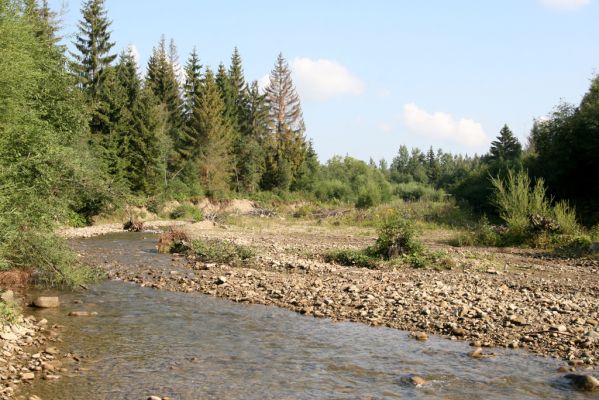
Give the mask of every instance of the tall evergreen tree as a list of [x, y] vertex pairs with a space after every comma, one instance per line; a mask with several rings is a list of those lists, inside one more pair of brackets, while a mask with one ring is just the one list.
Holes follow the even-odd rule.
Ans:
[[193, 110], [197, 107], [197, 103], [201, 94], [202, 80], [202, 67], [195, 46], [190, 55], [185, 67], [184, 99], [184, 111], [183, 111], [185, 120], [188, 121], [191, 116]]
[[86, 0], [81, 11], [83, 19], [79, 22], [79, 31], [75, 41], [75, 46], [78, 52], [76, 53], [71, 53], [75, 60], [71, 67], [78, 79], [80, 87], [94, 100], [102, 85], [104, 72], [116, 58], [116, 54], [111, 54], [114, 43], [110, 41], [110, 33], [109, 29], [111, 22], [107, 16], [107, 12], [105, 9], [104, 0]]
[[258, 190], [261, 177], [264, 171], [264, 152], [263, 145], [269, 132], [269, 108], [264, 95], [260, 93], [257, 81], [253, 81], [250, 86], [245, 104], [242, 112], [244, 125], [239, 145], [236, 150], [237, 154], [237, 176], [238, 190], [248, 192], [253, 192]]
[[519, 141], [513, 134], [507, 125], [504, 125], [499, 134], [496, 140], [492, 142], [490, 150], [489, 159], [497, 161], [512, 161], [517, 160], [520, 158], [522, 151], [522, 147]]
[[26, 8], [25, 13], [31, 20], [32, 25], [34, 29], [35, 36], [50, 45], [56, 45], [60, 39], [57, 35], [59, 28], [56, 18], [57, 18], [56, 13], [52, 10], [50, 8], [47, 0], [26, 0]]
[[270, 111], [270, 145], [271, 149], [268, 153], [267, 161], [269, 173], [263, 181], [266, 187], [278, 187], [286, 190], [293, 177], [299, 170], [306, 157], [307, 144], [304, 136], [305, 126], [300, 101], [292, 81], [289, 67], [283, 55], [279, 54], [274, 68], [271, 72], [269, 82], [265, 92]]
[[172, 176], [177, 176], [184, 163], [184, 157], [180, 151], [184, 148], [185, 138], [183, 115], [183, 103], [180, 93], [179, 85], [172, 62], [172, 53], [170, 57], [164, 36], [162, 36], [158, 46], [154, 50], [152, 55], [149, 60], [147, 71], [146, 83], [166, 112], [166, 131], [171, 142], [172, 151], [170, 152], [168, 164]]
[[203, 85], [201, 72], [202, 66], [200, 62], [195, 48], [194, 48], [185, 66], [184, 101], [183, 111], [184, 127], [184, 133], [181, 139], [181, 143], [178, 150], [182, 158], [187, 162], [195, 162], [200, 150], [200, 137], [199, 128], [197, 122], [193, 117], [193, 113], [199, 106], [199, 102], [202, 95], [202, 87]]
[[201, 152], [198, 162], [199, 171], [203, 186], [209, 195], [218, 197], [228, 190], [230, 177], [234, 166], [231, 153], [232, 149], [232, 136], [229, 126], [224, 119], [224, 102], [221, 96], [212, 71], [207, 68], [204, 80], [203, 92], [197, 107], [194, 111], [193, 116], [194, 123], [197, 124], [201, 142], [200, 146]]

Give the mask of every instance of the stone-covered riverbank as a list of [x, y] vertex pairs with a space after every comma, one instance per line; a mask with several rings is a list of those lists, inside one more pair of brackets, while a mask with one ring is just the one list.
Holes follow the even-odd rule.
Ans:
[[35, 379], [60, 379], [62, 362], [58, 359], [60, 352], [53, 342], [58, 341], [60, 327], [50, 325], [46, 319], [37, 319], [33, 316], [21, 317], [13, 324], [0, 326], [0, 400], [13, 399], [20, 386]]
[[564, 370], [594, 368], [599, 362], [599, 268], [594, 261], [544, 259], [537, 254], [517, 250], [446, 249], [457, 265], [450, 271], [418, 270], [407, 267], [390, 270], [371, 270], [338, 266], [320, 261], [315, 255], [328, 248], [341, 247], [360, 247], [369, 244], [372, 238], [340, 230], [332, 231], [324, 228], [279, 226], [256, 230], [233, 227], [209, 227], [205, 224], [196, 229], [192, 224], [185, 229], [195, 238], [216, 238], [233, 241], [254, 247], [259, 255], [254, 263], [240, 267], [200, 262], [190, 258], [185, 266], [166, 270], [146, 265], [119, 265], [97, 262], [111, 277], [159, 289], [184, 292], [196, 291], [237, 301], [283, 307], [311, 316], [360, 322], [376, 326], [385, 326], [470, 341], [474, 346], [483, 348], [482, 355], [490, 355], [496, 346], [527, 349], [535, 353], [565, 359]]

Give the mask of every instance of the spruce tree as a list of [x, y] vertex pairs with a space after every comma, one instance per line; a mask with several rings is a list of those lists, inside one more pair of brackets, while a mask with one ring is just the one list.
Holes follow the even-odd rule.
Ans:
[[73, 72], [77, 77], [81, 88], [94, 100], [102, 85], [104, 72], [116, 58], [116, 54], [111, 54], [114, 43], [110, 41], [110, 33], [109, 29], [111, 22], [107, 16], [107, 12], [104, 5], [104, 0], [86, 0], [81, 11], [83, 19], [79, 23], [79, 32], [74, 43], [78, 53], [71, 53], [75, 60], [72, 66]]
[[184, 133], [181, 138], [181, 143], [178, 150], [182, 157], [187, 162], [195, 162], [200, 150], [199, 146], [200, 140], [199, 128], [193, 117], [194, 110], [198, 108], [200, 99], [202, 94], [202, 85], [203, 85], [201, 72], [202, 66], [200, 62], [195, 48], [194, 48], [185, 66], [184, 101], [183, 111], [184, 127]]
[[217, 197], [228, 191], [230, 177], [234, 166], [231, 153], [232, 149], [232, 137], [230, 129], [223, 116], [225, 106], [212, 71], [207, 68], [204, 80], [202, 96], [193, 114], [194, 123], [198, 128], [201, 152], [198, 161], [199, 172], [203, 186], [208, 195]]
[[254, 192], [258, 190], [260, 181], [265, 168], [264, 161], [265, 155], [263, 145], [269, 132], [269, 108], [264, 95], [260, 93], [257, 81], [253, 81], [248, 91], [247, 100], [244, 105], [242, 112], [243, 128], [240, 144], [237, 149], [237, 168], [238, 190], [246, 192]]
[[185, 162], [182, 150], [184, 148], [185, 138], [183, 115], [183, 102], [180, 95], [179, 84], [171, 61], [172, 57], [166, 49], [166, 42], [163, 35], [157, 48], [154, 48], [153, 53], [148, 62], [146, 83], [166, 112], [166, 131], [170, 140], [172, 149], [169, 156], [168, 167], [173, 177], [178, 175], [182, 168]]
[[291, 78], [291, 72], [283, 55], [279, 54], [275, 66], [270, 75], [270, 80], [265, 92], [270, 111], [270, 136], [269, 140], [271, 149], [268, 153], [267, 159], [268, 169], [279, 169], [279, 171], [271, 171], [263, 182], [266, 187], [276, 187], [287, 189], [294, 176], [300, 168], [306, 157], [307, 144], [304, 136], [305, 128], [300, 101]]
[[518, 139], [513, 134], [507, 125], [504, 125], [500, 132], [500, 133], [496, 140], [492, 142], [490, 150], [489, 159], [496, 161], [514, 161], [520, 158], [522, 151], [522, 147]]
[[42, 41], [50, 45], [56, 45], [60, 39], [57, 35], [59, 28], [56, 18], [57, 18], [56, 13], [52, 10], [50, 8], [47, 0], [26, 0], [26, 5], [25, 14], [30, 18], [34, 31], [36, 37]]
[[202, 78], [202, 66], [195, 47], [194, 47], [186, 64], [185, 69], [184, 98], [184, 111], [183, 111], [185, 120], [188, 121], [191, 116], [192, 112], [197, 106], [197, 102], [201, 94]]

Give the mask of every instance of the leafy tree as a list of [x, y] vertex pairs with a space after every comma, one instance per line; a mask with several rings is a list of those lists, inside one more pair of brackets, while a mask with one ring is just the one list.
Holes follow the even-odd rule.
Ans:
[[550, 118], [544, 121], [537, 121], [532, 129], [530, 138], [532, 154], [530, 165], [531, 172], [538, 177], [543, 177], [547, 184], [549, 193], [559, 199], [570, 200], [576, 207], [584, 223], [591, 224], [599, 222], [599, 208], [596, 203], [599, 196], [599, 139], [599, 77], [596, 77], [578, 107], [567, 104], [560, 104], [554, 111]]
[[519, 141], [513, 134], [507, 125], [504, 125], [500, 132], [500, 133], [496, 140], [492, 142], [490, 150], [489, 159], [495, 161], [514, 161], [520, 159], [522, 152], [522, 147]]
[[110, 33], [109, 29], [111, 22], [107, 16], [107, 12], [105, 9], [104, 0], [88, 0], [83, 4], [82, 13], [83, 18], [79, 23], [79, 32], [76, 37], [75, 46], [78, 52], [76, 53], [71, 53], [75, 60], [72, 66], [73, 71], [78, 78], [80, 87], [88, 94], [93, 101], [98, 93], [103, 82], [103, 76], [105, 71], [116, 58], [116, 54], [111, 54], [114, 43], [110, 41]]
[[[106, 184], [97, 172], [97, 163], [90, 157], [86, 147], [87, 129], [84, 104], [78, 94], [72, 90], [73, 81], [64, 68], [66, 61], [60, 49], [40, 37], [39, 28], [27, 13], [26, 2], [17, 0], [0, 0], [0, 88], [0, 189], [0, 268], [37, 268], [39, 279], [55, 284], [74, 285], [81, 282], [84, 274], [77, 267], [76, 258], [53, 233], [57, 223], [65, 221], [71, 207], [93, 207], [84, 196], [91, 195], [101, 205], [106, 197]], [[60, 111], [65, 111], [64, 118], [60, 118]]]

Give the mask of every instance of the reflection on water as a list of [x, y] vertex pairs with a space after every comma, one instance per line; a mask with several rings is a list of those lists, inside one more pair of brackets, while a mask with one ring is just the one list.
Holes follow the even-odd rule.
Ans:
[[[174, 399], [379, 399], [384, 398], [503, 399], [566, 399], [587, 397], [559, 384], [556, 361], [532, 356], [524, 352], [495, 350], [497, 357], [481, 360], [470, 359], [466, 353], [472, 349], [467, 344], [434, 337], [424, 343], [410, 339], [405, 332], [386, 328], [375, 328], [353, 323], [339, 323], [303, 316], [281, 309], [256, 305], [239, 304], [203, 295], [163, 292], [118, 282], [105, 282], [84, 293], [62, 295], [63, 305], [60, 309], [36, 311], [37, 315], [67, 326], [62, 337], [64, 350], [90, 357], [83, 365], [90, 371], [65, 377], [56, 382], [40, 381], [33, 384], [27, 394], [37, 394], [43, 399], [146, 399], [149, 395], [168, 396]], [[100, 260], [152, 264], [173, 268], [170, 257], [150, 252], [156, 240], [138, 234], [82, 240], [76, 246], [91, 252]], [[85, 309], [99, 312], [99, 316], [87, 318], [69, 318], [65, 316], [71, 309]], [[423, 376], [430, 383], [416, 389], [405, 382], [410, 373]], [[76, 300], [83, 300], [83, 305], [72, 304]]]

